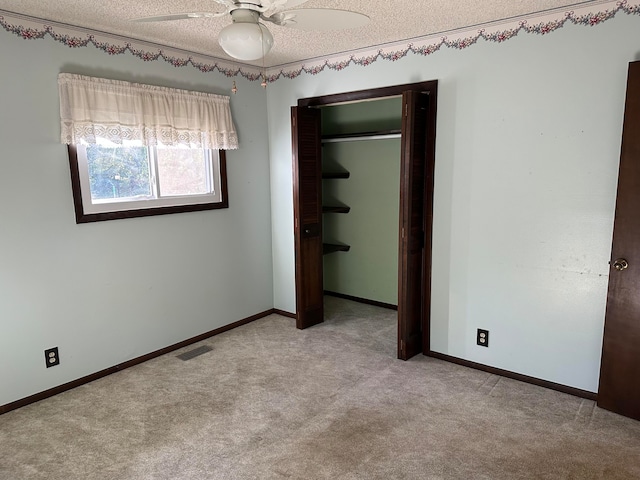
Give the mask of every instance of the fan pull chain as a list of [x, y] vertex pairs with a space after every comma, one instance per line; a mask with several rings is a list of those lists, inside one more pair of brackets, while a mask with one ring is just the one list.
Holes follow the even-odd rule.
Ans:
[[262, 75], [263, 81], [262, 79], [261, 85], [265, 90], [267, 86], [267, 83], [265, 63], [264, 41], [262, 28], [260, 28], [261, 35], [262, 57], [262, 71], [263, 69]]

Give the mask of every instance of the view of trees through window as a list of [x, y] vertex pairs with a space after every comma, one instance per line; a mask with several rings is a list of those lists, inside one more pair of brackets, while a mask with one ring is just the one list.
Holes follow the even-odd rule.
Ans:
[[[142, 199], [158, 197], [206, 194], [211, 191], [208, 180], [210, 176], [204, 149], [170, 148], [156, 148], [151, 153], [147, 147], [107, 147], [99, 145], [89, 145], [86, 149], [89, 179], [92, 200], [127, 199]], [[154, 192], [153, 175], [154, 170], [158, 180], [159, 192]]]
[[149, 159], [147, 147], [105, 147], [97, 145], [89, 145], [86, 149], [91, 196], [93, 200], [102, 200], [114, 198], [124, 198], [147, 197], [152, 195]]

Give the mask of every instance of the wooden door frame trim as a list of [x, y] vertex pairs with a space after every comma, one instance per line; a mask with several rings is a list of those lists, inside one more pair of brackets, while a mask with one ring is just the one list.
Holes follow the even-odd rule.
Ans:
[[[298, 100], [297, 107], [317, 107], [324, 106], [375, 99], [379, 99], [387, 97], [401, 96], [404, 91], [411, 90], [426, 92], [433, 98], [437, 98], [437, 89], [438, 81], [434, 80], [421, 82], [399, 85], [348, 92], [315, 97], [303, 98]], [[435, 134], [435, 121], [433, 127]]]
[[[422, 274], [423, 313], [422, 318], [422, 353], [427, 354], [431, 351], [430, 344], [430, 316], [431, 294], [432, 256], [433, 207], [436, 125], [438, 81], [434, 80], [425, 81], [328, 95], [298, 99], [297, 107], [318, 107], [400, 96], [406, 91], [410, 90], [428, 94], [429, 100], [427, 143], [425, 174], [426, 183], [425, 188], [425, 204], [424, 227], [425, 235]], [[296, 299], [298, 286], [296, 281]]]

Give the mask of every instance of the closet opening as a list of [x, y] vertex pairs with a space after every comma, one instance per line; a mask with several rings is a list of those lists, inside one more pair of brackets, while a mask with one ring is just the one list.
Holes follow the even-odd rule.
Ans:
[[305, 328], [322, 322], [324, 317], [324, 293], [398, 310], [398, 358], [404, 359], [429, 350], [429, 330], [433, 183], [437, 81], [302, 99], [292, 109], [294, 220], [296, 268], [296, 327]]

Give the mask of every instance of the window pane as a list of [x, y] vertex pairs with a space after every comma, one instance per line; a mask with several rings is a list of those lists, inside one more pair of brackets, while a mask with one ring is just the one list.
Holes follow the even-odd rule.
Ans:
[[207, 171], [207, 162], [204, 149], [164, 148], [159, 148], [156, 150], [157, 158], [157, 166], [160, 192], [160, 196], [169, 196], [203, 194], [210, 193], [207, 180], [209, 175]]
[[86, 147], [89, 179], [92, 200], [102, 200], [141, 197], [149, 197], [151, 193], [151, 186], [148, 153], [146, 147], [106, 147], [98, 145], [90, 145]]

